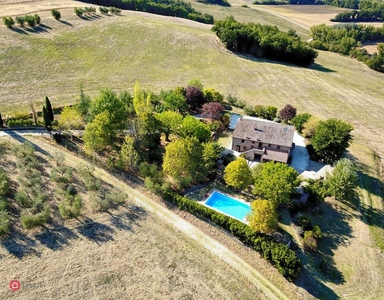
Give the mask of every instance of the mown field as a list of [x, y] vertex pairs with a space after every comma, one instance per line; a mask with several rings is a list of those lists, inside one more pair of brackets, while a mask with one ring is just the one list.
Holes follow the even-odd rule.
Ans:
[[[208, 26], [190, 21], [135, 12], [124, 11], [121, 16], [105, 17], [99, 16], [90, 20], [83, 20], [74, 16], [72, 8], [61, 9], [62, 22], [55, 21], [48, 10], [40, 13], [44, 26], [37, 30], [8, 29], [0, 25], [0, 64], [2, 68], [2, 79], [0, 83], [0, 111], [3, 117], [19, 111], [29, 111], [28, 100], [36, 101], [36, 107], [41, 108], [45, 95], [49, 96], [54, 106], [75, 103], [81, 85], [90, 96], [96, 95], [99, 88], [110, 87], [117, 91], [124, 89], [132, 92], [134, 83], [138, 80], [143, 88], [157, 92], [186, 84], [192, 78], [199, 78], [205, 86], [214, 88], [225, 94], [233, 94], [251, 105], [262, 104], [283, 107], [287, 102], [298, 108], [298, 112], [309, 112], [321, 118], [338, 117], [355, 125], [355, 144], [350, 148], [362, 171], [360, 194], [360, 202], [353, 207], [330, 203], [324, 208], [324, 212], [334, 212], [334, 224], [328, 224], [324, 230], [328, 237], [320, 245], [320, 249], [331, 261], [335, 269], [334, 277], [324, 277], [315, 270], [317, 262], [308, 258], [306, 262], [308, 267], [298, 283], [309, 291], [325, 299], [341, 298], [352, 299], [378, 299], [383, 296], [382, 253], [377, 246], [383, 243], [383, 225], [381, 217], [383, 212], [382, 193], [378, 187], [377, 180], [380, 176], [380, 159], [374, 156], [371, 148], [383, 158], [384, 150], [381, 145], [384, 138], [384, 75], [374, 71], [354, 60], [334, 53], [320, 52], [315, 65], [307, 69], [280, 63], [239, 56], [225, 50]], [[314, 20], [308, 16], [318, 13], [298, 11], [281, 17], [285, 8], [262, 7], [263, 11], [253, 8], [205, 6], [194, 2], [194, 7], [218, 18], [231, 14], [240, 21], [248, 22], [252, 21], [278, 25], [282, 29], [292, 28], [305, 39], [310, 38], [305, 26], [324, 21], [323, 17]], [[73, 1], [65, 1], [64, 7], [73, 5]], [[7, 9], [8, 15], [15, 15], [15, 10]], [[30, 12], [24, 3], [24, 9], [23, 13]], [[85, 5], [76, 1], [76, 7]], [[46, 6], [51, 1], [42, 1]], [[241, 1], [232, 2], [241, 6]], [[5, 11], [1, 6], [0, 15]]]

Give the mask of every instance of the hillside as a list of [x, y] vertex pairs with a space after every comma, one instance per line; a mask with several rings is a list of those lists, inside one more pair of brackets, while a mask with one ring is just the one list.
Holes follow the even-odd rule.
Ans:
[[[309, 68], [301, 68], [286, 64], [240, 56], [226, 51], [211, 30], [211, 26], [175, 18], [163, 17], [137, 12], [124, 11], [121, 16], [106, 17], [99, 15], [93, 19], [85, 20], [75, 17], [72, 8], [62, 8], [62, 22], [55, 21], [48, 10], [39, 12], [43, 25], [36, 30], [16, 28], [12, 30], [0, 25], [0, 63], [3, 72], [0, 87], [0, 111], [3, 117], [18, 111], [29, 111], [28, 100], [36, 101], [36, 107], [41, 108], [46, 94], [55, 106], [74, 103], [82, 86], [87, 94], [95, 96], [100, 88], [109, 87], [118, 92], [122, 89], [132, 91], [135, 82], [140, 81], [142, 87], [156, 92], [184, 85], [192, 78], [199, 78], [205, 86], [214, 88], [224, 94], [234, 94], [251, 105], [261, 104], [282, 107], [289, 102], [301, 112], [309, 112], [321, 118], [337, 117], [354, 124], [355, 142], [349, 151], [358, 164], [361, 172], [359, 198], [352, 206], [331, 201], [324, 204], [323, 229], [327, 236], [319, 250], [333, 262], [335, 276], [323, 276], [317, 271], [318, 265], [316, 260], [309, 257], [305, 260], [306, 268], [297, 284], [312, 294], [327, 299], [343, 298], [347, 299], [376, 298], [382, 297], [382, 253], [377, 247], [383, 240], [383, 226], [381, 218], [383, 209], [382, 194], [378, 179], [382, 173], [380, 159], [372, 150], [383, 156], [384, 125], [382, 121], [384, 117], [384, 75], [371, 70], [357, 61], [334, 53], [320, 52], [315, 64]], [[210, 13], [217, 17], [233, 14], [239, 21], [252, 21], [278, 25], [282, 30], [295, 29], [301, 37], [309, 38], [305, 23], [291, 16], [280, 18], [279, 13], [270, 14], [264, 9], [235, 7], [229, 8], [192, 4], [202, 11]], [[33, 2], [38, 12], [51, 2], [66, 6], [85, 6], [85, 3], [70, 1], [43, 1], [39, 5]], [[14, 15], [16, 11], [31, 12], [29, 5], [19, 4], [24, 8], [1, 10], [0, 14]], [[96, 280], [114, 281], [117, 277], [102, 279], [104, 275], [93, 269], [96, 273]], [[80, 241], [78, 247], [93, 248], [85, 241]], [[51, 252], [52, 264], [60, 255]], [[108, 253], [112, 253], [109, 243], [104, 249]], [[35, 267], [36, 263], [29, 259], [28, 265]], [[277, 279], [282, 287], [288, 283]], [[144, 235], [147, 227], [143, 226], [143, 231], [137, 231]], [[115, 237], [123, 242], [124, 237], [120, 235]], [[9, 269], [16, 260], [11, 258]], [[330, 214], [333, 222], [326, 221]], [[122, 270], [116, 270], [114, 274], [120, 274]], [[2, 257], [9, 258], [5, 252]]]

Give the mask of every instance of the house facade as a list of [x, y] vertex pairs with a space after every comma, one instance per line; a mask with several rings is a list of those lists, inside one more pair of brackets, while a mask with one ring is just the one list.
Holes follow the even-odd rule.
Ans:
[[261, 120], [257, 120], [241, 118], [238, 121], [234, 130], [232, 138], [232, 150], [243, 153], [248, 160], [253, 160], [262, 162], [273, 161], [287, 163], [290, 155], [290, 153], [293, 148], [294, 127], [289, 125], [282, 124]]

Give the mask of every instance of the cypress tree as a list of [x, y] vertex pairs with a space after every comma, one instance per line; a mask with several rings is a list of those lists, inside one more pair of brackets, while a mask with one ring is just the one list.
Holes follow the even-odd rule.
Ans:
[[51, 122], [48, 111], [44, 105], [43, 108], [43, 113], [42, 111], [44, 121], [45, 129], [46, 127], [47, 131], [51, 131], [52, 130], [51, 123]]
[[3, 121], [1, 113], [0, 114], [0, 128], [3, 127], [4, 124]]
[[53, 110], [49, 99], [46, 95], [45, 101], [45, 105], [46, 103], [45, 107], [47, 111], [48, 115], [50, 121], [53, 122], [54, 120], [54, 115]]

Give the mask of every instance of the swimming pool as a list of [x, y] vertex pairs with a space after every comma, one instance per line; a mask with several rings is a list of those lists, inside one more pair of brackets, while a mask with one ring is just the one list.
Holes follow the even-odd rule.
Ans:
[[251, 211], [250, 205], [247, 204], [225, 195], [219, 192], [214, 191], [206, 201], [204, 204], [218, 211], [228, 215], [241, 221], [244, 221], [244, 219]]

